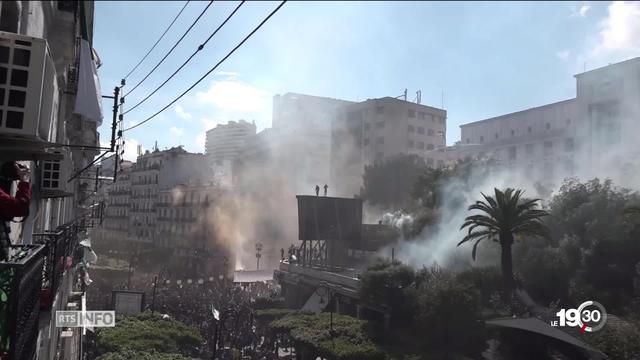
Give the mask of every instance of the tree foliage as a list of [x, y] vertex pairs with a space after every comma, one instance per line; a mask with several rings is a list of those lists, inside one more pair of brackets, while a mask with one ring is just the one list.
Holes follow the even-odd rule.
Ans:
[[112, 352], [107, 353], [100, 356], [95, 359], [98, 360], [189, 360], [192, 358], [178, 354], [174, 354], [164, 353], [152, 351], [147, 352], [145, 351], [136, 351], [128, 349], [121, 352], [116, 353]]
[[333, 314], [333, 337], [330, 331], [331, 327], [331, 315], [327, 313], [315, 314], [293, 313], [271, 323], [270, 327], [277, 333], [289, 333], [297, 347], [301, 348], [303, 352], [310, 354], [312, 359], [318, 356], [333, 359], [351, 360], [380, 359], [385, 359], [385, 353], [378, 346], [374, 344], [369, 335], [368, 325], [366, 321], [360, 320], [344, 315]]
[[377, 161], [373, 164], [365, 167], [365, 171], [363, 177], [363, 186], [361, 189], [361, 197], [373, 205], [378, 205], [385, 209], [398, 209], [409, 205], [411, 198], [409, 191], [412, 187], [419, 175], [426, 169], [426, 165], [420, 156], [401, 154], [381, 161]]
[[173, 319], [164, 319], [158, 314], [152, 314], [148, 312], [135, 316], [125, 316], [117, 318], [115, 327], [101, 329], [97, 334], [97, 354], [116, 353], [122, 353], [126, 351], [143, 352], [155, 351], [160, 353], [179, 354], [186, 356], [197, 356], [197, 349], [202, 343], [202, 338], [197, 330]]
[[470, 281], [460, 281], [452, 272], [437, 267], [423, 268], [417, 272], [401, 263], [380, 262], [371, 267], [362, 275], [360, 295], [362, 299], [386, 306], [391, 315], [390, 324], [392, 331], [386, 332], [382, 338], [392, 345], [407, 347], [407, 351], [411, 351], [438, 356], [448, 352], [476, 356], [484, 346], [484, 336], [483, 327], [480, 321], [481, 307], [480, 294]]

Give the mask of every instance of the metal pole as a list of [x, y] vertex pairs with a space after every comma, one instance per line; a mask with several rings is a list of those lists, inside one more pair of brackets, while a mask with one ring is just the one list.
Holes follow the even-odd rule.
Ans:
[[151, 305], [152, 315], [155, 311], [155, 304], [157, 285], [158, 277], [157, 274], [154, 278], [154, 283], [152, 301], [152, 307]]

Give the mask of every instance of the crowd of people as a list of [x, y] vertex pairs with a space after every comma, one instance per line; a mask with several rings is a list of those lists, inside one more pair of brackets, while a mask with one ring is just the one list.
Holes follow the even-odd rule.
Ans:
[[218, 355], [229, 353], [231, 348], [238, 349], [259, 347], [261, 341], [255, 335], [253, 320], [254, 309], [253, 305], [258, 298], [274, 298], [278, 296], [278, 286], [272, 282], [234, 283], [229, 280], [212, 277], [199, 279], [177, 280], [158, 278], [154, 291], [155, 274], [137, 273], [129, 279], [106, 279], [96, 278], [88, 289], [87, 303], [89, 308], [105, 309], [105, 305], [111, 305], [111, 290], [124, 290], [141, 291], [145, 293], [145, 309], [167, 316], [198, 329], [203, 339], [202, 349], [203, 355], [209, 356], [213, 350], [214, 339], [218, 339]]

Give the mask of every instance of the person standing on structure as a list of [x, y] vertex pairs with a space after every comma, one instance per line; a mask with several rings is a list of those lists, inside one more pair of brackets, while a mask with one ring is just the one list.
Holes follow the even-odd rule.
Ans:
[[320, 188], [319, 185], [316, 185], [315, 189], [316, 195], [316, 196], [320, 196], [319, 195]]
[[324, 186], [324, 194], [325, 198], [327, 196], [328, 186], [326, 183]]

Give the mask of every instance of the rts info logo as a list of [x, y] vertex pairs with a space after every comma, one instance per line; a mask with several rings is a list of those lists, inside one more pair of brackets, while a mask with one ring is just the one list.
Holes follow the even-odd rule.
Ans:
[[556, 327], [558, 326], [563, 327], [576, 327], [580, 328], [581, 333], [588, 332], [594, 332], [600, 330], [605, 325], [607, 317], [606, 311], [603, 305], [595, 301], [585, 301], [576, 309], [562, 309], [555, 314], [559, 318], [559, 322], [555, 320], [550, 322], [550, 325]]

